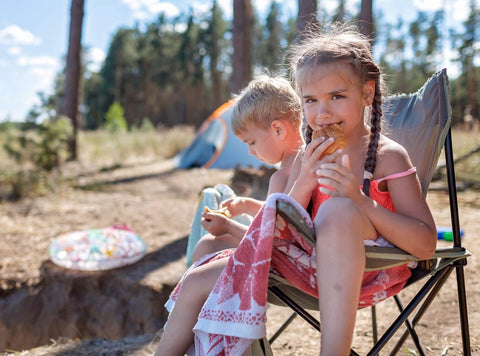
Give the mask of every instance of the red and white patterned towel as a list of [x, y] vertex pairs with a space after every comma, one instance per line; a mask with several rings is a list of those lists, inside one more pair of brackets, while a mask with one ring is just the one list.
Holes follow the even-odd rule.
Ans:
[[[291, 226], [276, 214], [276, 201], [282, 199], [296, 206], [309, 226], [314, 227], [310, 217], [304, 209], [290, 197], [284, 194], [272, 194], [267, 200], [262, 210], [258, 213], [245, 236], [236, 250], [227, 250], [201, 260], [191, 268], [221, 258], [230, 257], [226, 267], [222, 273], [204, 305], [194, 328], [195, 336], [195, 355], [239, 355], [248, 349], [253, 340], [263, 338], [266, 333], [267, 290], [270, 270], [287, 279], [295, 286], [309, 294], [318, 296], [315, 264], [315, 249]], [[405, 265], [387, 270], [365, 273], [359, 306], [371, 305], [399, 292], [411, 273]], [[171, 309], [177, 296], [179, 286], [176, 287], [166, 308]]]

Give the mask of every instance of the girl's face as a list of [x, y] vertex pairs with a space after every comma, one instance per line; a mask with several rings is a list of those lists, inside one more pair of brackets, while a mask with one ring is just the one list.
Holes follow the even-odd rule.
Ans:
[[247, 125], [246, 129], [236, 136], [248, 145], [249, 154], [266, 163], [272, 165], [281, 161], [283, 152], [281, 147], [278, 133], [275, 128], [271, 126], [265, 129], [252, 124]]
[[299, 83], [299, 86], [301, 90], [304, 112], [307, 122], [314, 130], [320, 128], [325, 125], [336, 123], [340, 124], [344, 128], [346, 139], [353, 132], [363, 133], [365, 129], [364, 118], [364, 108], [372, 104], [375, 91], [375, 86], [374, 81], [369, 81], [362, 85], [359, 78], [353, 73], [348, 64], [342, 63], [330, 63], [326, 64], [320, 64], [304, 73]]

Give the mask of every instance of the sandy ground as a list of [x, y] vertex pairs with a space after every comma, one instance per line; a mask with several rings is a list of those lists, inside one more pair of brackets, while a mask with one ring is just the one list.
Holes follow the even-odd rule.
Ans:
[[[89, 184], [90, 190], [66, 188], [59, 188], [57, 194], [13, 203], [9, 202], [0, 203], [0, 221], [2, 241], [0, 245], [0, 291], [7, 292], [16, 286], [33, 284], [39, 279], [39, 266], [48, 258], [47, 251], [52, 237], [65, 232], [88, 228], [102, 227], [117, 223], [127, 224], [147, 241], [149, 253], [187, 237], [201, 188], [219, 183], [230, 183], [233, 176], [233, 170], [209, 170], [197, 169], [185, 171], [172, 170], [172, 163], [167, 161], [125, 169], [121, 169], [82, 178], [78, 183], [84, 186]], [[465, 234], [464, 245], [473, 253], [465, 270], [472, 351], [473, 355], [480, 355], [480, 228], [480, 191], [465, 191], [459, 193], [460, 221]], [[462, 355], [454, 274], [452, 276], [417, 328], [429, 355]], [[319, 335], [297, 317], [287, 330], [273, 345], [274, 355], [316, 355], [319, 348]], [[370, 310], [361, 310], [358, 314], [354, 343], [354, 347], [361, 354], [366, 352], [371, 344]], [[450, 226], [448, 198], [446, 191], [429, 191], [428, 197], [437, 225]], [[176, 281], [184, 270], [185, 256], [162, 266], [160, 270], [153, 272], [152, 283], [162, 275], [168, 275], [168, 280]], [[285, 308], [271, 306], [268, 312], [269, 335], [291, 313]], [[377, 313], [380, 317], [379, 328], [383, 330], [387, 322], [393, 319], [394, 303], [389, 301], [378, 304]], [[144, 344], [143, 348], [123, 352], [101, 353], [106, 355], [113, 354], [143, 355], [150, 354], [155, 342], [152, 336], [139, 336]], [[409, 355], [416, 354], [410, 341], [402, 349], [402, 354]], [[412, 294], [416, 287], [414, 286], [401, 293], [407, 295]], [[44, 354], [27, 352], [23, 354]]]

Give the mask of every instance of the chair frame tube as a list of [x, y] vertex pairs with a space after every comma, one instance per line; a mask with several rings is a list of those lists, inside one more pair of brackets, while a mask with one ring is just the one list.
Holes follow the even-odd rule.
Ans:
[[[446, 137], [445, 146], [445, 155], [447, 168], [447, 178], [449, 195], [454, 247], [462, 247], [460, 232], [460, 226], [458, 208], [458, 203], [456, 191], [456, 184], [452, 142], [451, 129], [449, 129]], [[463, 351], [464, 355], [471, 355], [469, 328], [464, 273], [463, 266], [467, 263], [465, 258], [463, 265], [458, 264], [456, 268], [457, 286], [459, 306], [460, 317], [463, 346]]]

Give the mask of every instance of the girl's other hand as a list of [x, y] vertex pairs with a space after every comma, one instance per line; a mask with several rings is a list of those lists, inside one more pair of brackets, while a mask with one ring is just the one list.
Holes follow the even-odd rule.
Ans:
[[356, 178], [351, 169], [349, 155], [345, 154], [341, 156], [340, 163], [336, 162], [332, 162], [322, 163], [316, 172], [317, 176], [317, 182], [323, 186], [319, 188], [323, 193], [335, 197], [347, 197], [355, 202], [359, 203], [364, 195], [360, 188]]

